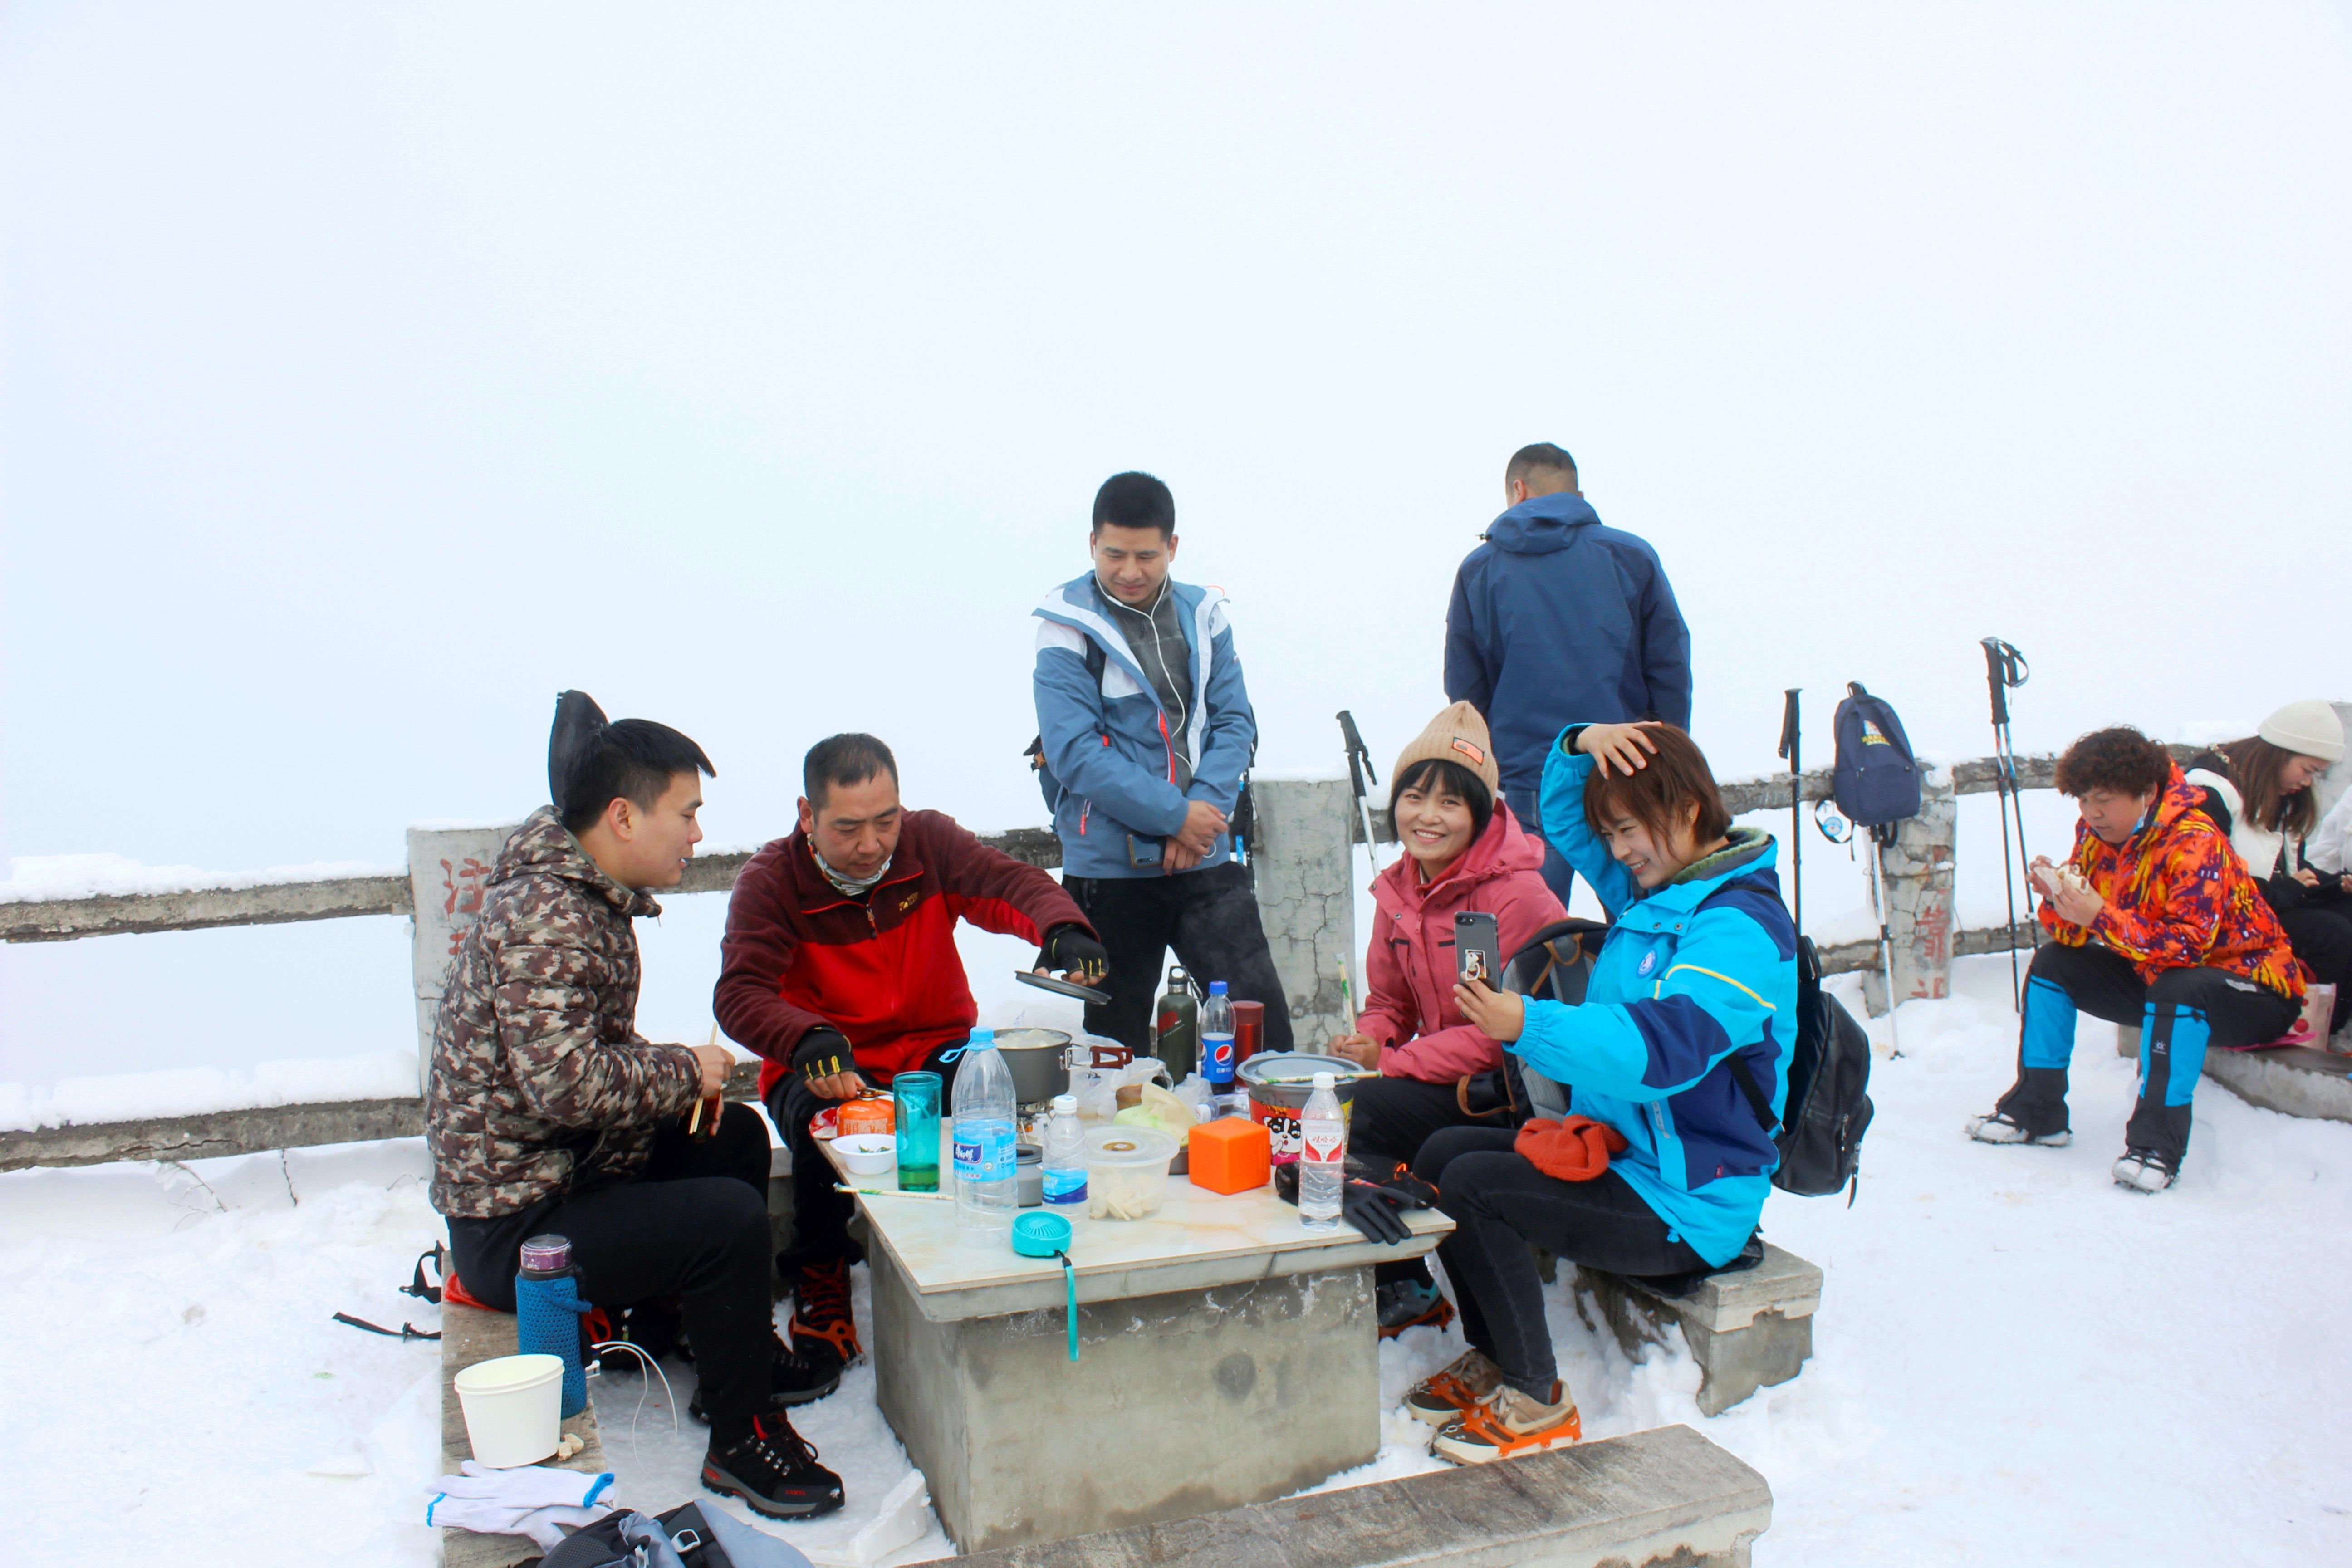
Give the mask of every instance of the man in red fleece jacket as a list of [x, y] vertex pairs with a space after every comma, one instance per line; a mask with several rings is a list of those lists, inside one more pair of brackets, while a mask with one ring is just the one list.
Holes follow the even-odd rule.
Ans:
[[809, 1131], [812, 1117], [829, 1105], [913, 1069], [937, 1070], [951, 1088], [954, 1066], [939, 1058], [968, 1039], [978, 1013], [954, 940], [957, 920], [1042, 944], [1036, 968], [1092, 981], [1105, 973], [1107, 953], [1077, 905], [1047, 873], [989, 847], [942, 813], [902, 810], [895, 758], [879, 739], [855, 733], [830, 737], [806, 753], [797, 830], [766, 846], [744, 867], [732, 889], [714, 1013], [730, 1037], [763, 1058], [760, 1093], [793, 1152], [799, 1275], [792, 1329], [794, 1346], [810, 1358], [845, 1363], [861, 1353], [848, 1300], [848, 1203]]

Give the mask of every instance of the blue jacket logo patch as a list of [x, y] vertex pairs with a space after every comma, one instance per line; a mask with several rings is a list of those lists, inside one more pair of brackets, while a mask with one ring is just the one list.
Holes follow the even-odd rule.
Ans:
[[1636, 970], [1637, 976], [1645, 977], [1655, 968], [1658, 954], [1654, 949], [1644, 954]]

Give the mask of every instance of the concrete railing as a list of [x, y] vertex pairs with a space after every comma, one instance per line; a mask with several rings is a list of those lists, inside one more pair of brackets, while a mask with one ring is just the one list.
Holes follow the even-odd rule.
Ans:
[[[429, 1056], [433, 1020], [449, 956], [477, 910], [508, 826], [410, 830], [408, 873], [337, 877], [142, 893], [0, 901], [0, 940], [22, 942], [381, 915], [411, 917], [421, 1071]], [[1341, 1030], [1339, 965], [1360, 966], [1354, 914], [1359, 869], [1351, 856], [1364, 827], [1344, 782], [1335, 780], [1257, 780], [1258, 837], [1254, 855], [1262, 915], [1299, 1037], [1310, 1041]], [[1821, 950], [1825, 973], [1863, 973], [1870, 1003], [1948, 995], [1951, 959], [2031, 945], [2028, 926], [1958, 929], [1953, 906], [1955, 797], [1998, 790], [1999, 762], [1977, 757], [1930, 773], [1920, 811], [1879, 851], [1892, 926], [1893, 975], [1884, 974], [1876, 940], [1843, 942]], [[422, 1123], [415, 1099], [268, 1108], [131, 1122], [0, 1132], [0, 1170], [132, 1159], [188, 1158], [415, 1133]], [[1734, 816], [1789, 809], [1792, 782], [1786, 774], [1724, 782], [1721, 794]], [[753, 850], [735, 849], [698, 856], [674, 895], [728, 891]], [[1008, 856], [1047, 869], [1060, 866], [1060, 843], [1049, 828], [1023, 828], [982, 837]], [[2022, 788], [2052, 788], [2056, 758], [2039, 754], [2016, 759]], [[1821, 767], [1793, 781], [1801, 803], [1832, 798], [1832, 770]], [[2319, 787], [2327, 802], [2344, 789], [2348, 764], [2337, 763]], [[1396, 841], [1385, 810], [1375, 810], [1371, 830], [1383, 844]], [[2173, 754], [2185, 761], [2195, 748], [2174, 744]]]

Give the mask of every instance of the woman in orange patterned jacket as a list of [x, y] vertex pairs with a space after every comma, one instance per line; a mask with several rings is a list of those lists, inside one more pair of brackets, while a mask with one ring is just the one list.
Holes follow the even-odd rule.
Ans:
[[2079, 802], [2082, 816], [2073, 854], [2063, 867], [2037, 859], [2031, 879], [2043, 898], [2039, 918], [2055, 940], [2036, 952], [2024, 992], [2018, 1079], [1990, 1114], [1969, 1121], [1968, 1133], [1985, 1142], [2063, 1145], [2071, 1141], [2065, 1096], [2077, 1013], [2141, 1027], [2139, 1092], [2126, 1131], [2126, 1151], [2112, 1170], [2116, 1183], [2141, 1192], [2160, 1192], [2175, 1182], [2189, 1135], [2193, 1092], [2208, 1047], [2238, 1047], [2274, 1039], [2293, 1026], [2304, 991], [2303, 970], [2258, 887], [2166, 751], [2136, 730], [2120, 726], [2083, 736], [2058, 761], [2056, 785]]

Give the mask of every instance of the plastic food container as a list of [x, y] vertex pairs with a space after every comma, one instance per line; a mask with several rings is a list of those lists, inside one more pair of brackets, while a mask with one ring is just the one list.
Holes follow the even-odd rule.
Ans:
[[1266, 1127], [1271, 1142], [1271, 1163], [1279, 1165], [1298, 1160], [1303, 1141], [1300, 1116], [1312, 1089], [1312, 1076], [1318, 1071], [1332, 1073], [1345, 1123], [1352, 1124], [1352, 1090], [1357, 1080], [1379, 1075], [1344, 1058], [1312, 1053], [1291, 1052], [1255, 1055], [1241, 1066], [1236, 1077], [1247, 1089], [1251, 1119]]
[[461, 1369], [453, 1377], [475, 1459], [493, 1469], [531, 1465], [555, 1453], [561, 1439], [559, 1413], [564, 1368], [562, 1358], [548, 1354], [523, 1354], [489, 1359]]
[[834, 1148], [845, 1167], [853, 1174], [872, 1176], [888, 1173], [895, 1167], [897, 1156], [897, 1139], [891, 1132], [842, 1134], [834, 1141]]
[[1089, 1217], [1139, 1220], [1157, 1212], [1163, 1205], [1168, 1186], [1169, 1166], [1178, 1149], [1177, 1141], [1162, 1131], [1114, 1124], [1085, 1131], [1085, 1161], [1087, 1173]]
[[891, 1099], [880, 1096], [866, 1096], [842, 1102], [837, 1108], [836, 1126], [839, 1136], [893, 1132], [895, 1126], [895, 1108]]

